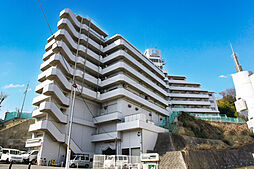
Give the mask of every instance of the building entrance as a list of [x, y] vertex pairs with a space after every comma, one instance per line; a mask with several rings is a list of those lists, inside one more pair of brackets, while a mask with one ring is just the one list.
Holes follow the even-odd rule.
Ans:
[[107, 149], [102, 151], [102, 154], [105, 155], [116, 155], [116, 150], [110, 149], [112, 148], [107, 148]]

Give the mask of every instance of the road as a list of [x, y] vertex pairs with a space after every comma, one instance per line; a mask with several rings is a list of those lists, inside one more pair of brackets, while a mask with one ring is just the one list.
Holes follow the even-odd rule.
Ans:
[[[32, 169], [64, 169], [64, 167], [57, 167], [43, 166], [32, 165], [31, 168]], [[12, 167], [12, 169], [28, 169], [28, 165], [22, 164], [13, 164]], [[7, 169], [9, 168], [9, 164], [0, 164], [0, 169]]]

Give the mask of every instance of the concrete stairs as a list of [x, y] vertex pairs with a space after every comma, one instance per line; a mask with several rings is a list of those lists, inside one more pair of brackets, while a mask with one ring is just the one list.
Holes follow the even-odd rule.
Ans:
[[168, 152], [165, 154], [160, 158], [159, 169], [187, 169], [182, 153], [179, 151], [171, 151], [173, 152]]

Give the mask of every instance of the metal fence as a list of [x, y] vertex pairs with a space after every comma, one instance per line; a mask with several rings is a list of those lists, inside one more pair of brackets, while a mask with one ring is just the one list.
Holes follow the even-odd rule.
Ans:
[[239, 118], [227, 117], [228, 116], [224, 114], [220, 114], [216, 116], [212, 116], [212, 115], [210, 116], [206, 114], [195, 114], [191, 113], [191, 115], [193, 115], [197, 118], [204, 120], [213, 121], [228, 122], [241, 123], [245, 123], [247, 122]]
[[136, 156], [118, 155], [94, 155], [93, 164], [93, 169], [129, 169], [131, 165], [131, 168], [139, 168], [140, 162], [140, 156]]

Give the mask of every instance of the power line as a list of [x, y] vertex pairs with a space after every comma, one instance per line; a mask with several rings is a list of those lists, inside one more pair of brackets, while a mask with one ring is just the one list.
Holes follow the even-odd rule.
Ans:
[[[46, 16], [41, 4], [39, 0], [37, 0], [41, 10], [43, 14], [45, 20], [47, 24], [51, 34], [53, 37], [53, 38], [55, 41], [54, 43], [57, 45], [57, 49], [59, 49], [59, 47], [57, 43], [56, 43], [56, 39], [55, 38], [52, 30]], [[64, 63], [66, 67], [66, 68], [70, 74], [71, 74], [66, 62], [67, 61], [63, 58]], [[59, 51], [60, 55], [63, 57], [60, 50]]]
[[43, 9], [39, 0], [37, 0], [39, 4], [41, 10], [46, 21], [51, 33], [52, 36], [53, 34], [52, 30], [49, 24]]

